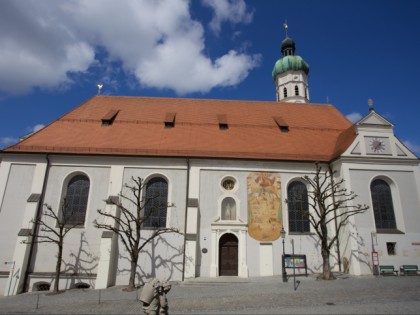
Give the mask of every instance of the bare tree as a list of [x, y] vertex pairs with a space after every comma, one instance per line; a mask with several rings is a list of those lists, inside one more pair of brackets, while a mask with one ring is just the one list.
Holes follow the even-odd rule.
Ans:
[[30, 221], [40, 228], [34, 230], [36, 231], [30, 233], [32, 241], [24, 241], [25, 244], [34, 243], [52, 243], [56, 244], [58, 248], [53, 291], [56, 294], [59, 290], [59, 285], [64, 243], [64, 238], [70, 230], [79, 225], [79, 223], [74, 223], [73, 216], [73, 211], [69, 211], [66, 200], [64, 198], [62, 205], [62, 209], [61, 213], [55, 213], [53, 209], [48, 204], [44, 204], [45, 210], [40, 218]]
[[[147, 244], [160, 235], [166, 233], [173, 232], [181, 234], [177, 228], [157, 227], [151, 230], [149, 235], [143, 238], [141, 232], [146, 221], [152, 216], [156, 215], [157, 212], [170, 206], [167, 202], [158, 202], [160, 195], [156, 194], [152, 196], [146, 196], [143, 192], [146, 186], [144, 180], [139, 177], [131, 177], [132, 184], [124, 184], [127, 194], [120, 192], [118, 200], [110, 198], [105, 202], [118, 207], [116, 213], [104, 211], [98, 208], [97, 212], [106, 218], [111, 219], [112, 224], [100, 223], [96, 220], [94, 222], [94, 227], [111, 231], [117, 234], [120, 238], [130, 256], [130, 264], [131, 264], [129, 281], [127, 290], [131, 290], [135, 288], [135, 281], [137, 265], [140, 252]], [[126, 201], [121, 203], [119, 199]]]
[[[348, 192], [346, 188], [343, 187], [344, 179], [335, 180], [331, 169], [324, 169], [316, 162], [316, 172], [313, 177], [305, 176], [302, 178], [311, 188], [308, 193], [309, 198], [308, 202], [311, 209], [308, 214], [310, 223], [314, 229], [321, 243], [321, 253], [323, 261], [323, 271], [320, 279], [329, 280], [336, 279], [331, 271], [330, 261], [331, 249], [334, 243], [336, 242], [341, 230], [346, 224], [351, 216], [365, 212], [370, 206], [358, 204], [353, 205], [353, 200], [358, 196], [352, 191]], [[331, 222], [335, 224], [335, 233], [331, 238], [328, 228]]]

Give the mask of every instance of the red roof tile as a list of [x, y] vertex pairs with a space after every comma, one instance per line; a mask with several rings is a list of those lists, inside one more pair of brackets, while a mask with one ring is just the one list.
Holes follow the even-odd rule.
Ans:
[[[223, 158], [238, 158], [275, 160], [329, 161], [343, 152], [354, 139], [355, 135], [351, 128], [352, 124], [332, 105], [281, 103], [275, 102], [214, 100], [200, 99], [99, 96], [95, 96], [41, 130], [18, 143], [3, 150], [3, 152], [25, 152], [87, 154], [150, 156], [169, 156]], [[111, 126], [102, 126], [102, 120], [113, 110], [118, 112]], [[164, 128], [168, 112], [176, 116], [176, 123], [173, 128]], [[281, 117], [282, 121], [287, 122], [289, 132], [281, 132], [273, 117]], [[219, 130], [220, 116], [227, 118], [229, 129]]]

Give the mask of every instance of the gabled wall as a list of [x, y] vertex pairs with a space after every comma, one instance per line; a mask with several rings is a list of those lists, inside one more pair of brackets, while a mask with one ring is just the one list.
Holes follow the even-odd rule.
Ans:
[[[387, 265], [393, 265], [397, 268], [403, 264], [415, 264], [420, 265], [420, 231], [417, 224], [420, 220], [420, 182], [419, 161], [415, 155], [406, 148], [402, 142], [396, 138], [393, 132], [393, 125], [387, 120], [372, 110], [368, 115], [355, 124], [357, 135], [356, 139], [335, 163], [335, 167], [346, 180], [346, 186], [349, 191], [355, 191], [359, 197], [354, 200], [354, 204], [366, 204], [371, 207], [364, 214], [353, 217], [351, 222], [341, 236], [341, 250], [343, 258], [349, 261], [350, 272], [356, 274], [367, 274], [373, 272], [372, 252], [378, 252], [379, 264]], [[373, 211], [370, 185], [374, 179], [384, 179], [391, 187], [393, 206], [398, 230], [386, 232], [377, 230]], [[396, 255], [390, 255], [387, 249], [387, 243], [396, 243]]]

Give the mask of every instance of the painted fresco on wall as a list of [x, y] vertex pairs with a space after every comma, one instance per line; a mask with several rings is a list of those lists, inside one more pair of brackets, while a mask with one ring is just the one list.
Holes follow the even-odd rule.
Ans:
[[251, 237], [258, 241], [273, 241], [279, 238], [282, 226], [281, 192], [281, 188], [280, 175], [276, 173], [269, 173], [255, 172], [250, 174], [247, 178], [248, 210], [248, 232]]

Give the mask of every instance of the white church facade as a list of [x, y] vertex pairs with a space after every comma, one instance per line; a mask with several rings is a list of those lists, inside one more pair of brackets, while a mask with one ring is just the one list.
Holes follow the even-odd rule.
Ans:
[[[333, 270], [358, 275], [372, 274], [375, 258], [385, 265], [420, 264], [420, 176], [419, 159], [395, 137], [392, 124], [372, 109], [358, 123], [352, 124], [333, 105], [309, 103], [308, 75], [309, 67], [302, 58], [294, 55], [294, 41], [287, 37], [282, 45], [283, 56], [275, 65], [273, 72], [277, 102], [107, 96], [95, 96], [39, 131], [0, 152], [0, 292], [6, 296], [40, 289], [53, 283], [57, 250], [54, 244], [28, 244], [31, 232], [38, 228], [32, 222], [42, 215], [44, 203], [59, 212], [65, 198], [75, 210], [75, 220], [78, 224], [65, 238], [60, 289], [70, 288], [82, 284], [98, 289], [127, 284], [130, 270], [129, 256], [116, 235], [93, 227], [94, 220], [103, 221], [96, 209], [116, 211], [107, 200], [117, 197], [133, 176], [145, 179], [148, 188], [157, 190], [170, 206], [153, 218], [154, 222], [142, 230], [145, 238], [157, 227], [173, 227], [179, 229], [183, 234], [166, 233], [155, 239], [142, 251], [138, 264], [138, 278], [144, 280], [153, 277], [173, 281], [183, 281], [190, 278], [227, 276], [240, 277], [273, 276], [282, 274], [283, 243], [287, 254], [292, 252], [290, 240], [293, 240], [295, 254], [305, 255], [308, 273], [321, 273], [322, 263], [319, 241], [304, 213], [311, 210], [302, 199], [292, 199], [296, 192], [306, 197], [309, 189], [301, 179], [305, 175], [314, 176], [316, 162], [335, 173], [335, 178], [345, 180], [345, 187], [359, 196], [353, 202], [369, 205], [369, 210], [352, 218], [340, 235], [331, 259]], [[329, 224], [330, 234], [334, 235], [335, 225]], [[282, 227], [287, 232], [284, 240], [281, 236]]]

